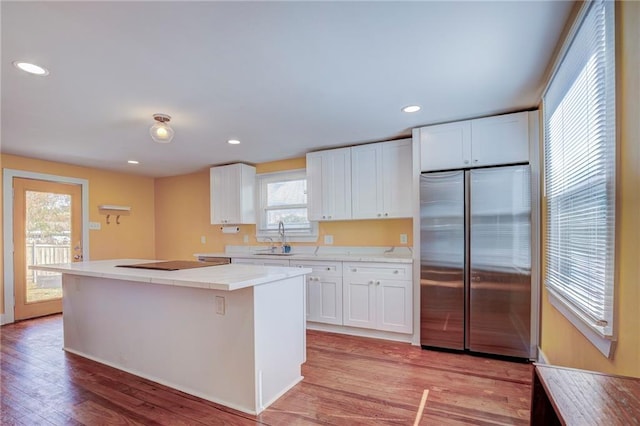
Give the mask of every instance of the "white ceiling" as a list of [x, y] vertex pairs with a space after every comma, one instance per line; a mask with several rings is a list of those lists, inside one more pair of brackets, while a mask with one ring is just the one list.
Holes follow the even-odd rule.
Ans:
[[[565, 1], [380, 2], [2, 2], [1, 152], [153, 176], [165, 176], [192, 172], [211, 165], [239, 161], [254, 163], [301, 156], [311, 150], [384, 140], [410, 134], [413, 127], [524, 109], [537, 106], [546, 70], [573, 4]], [[170, 145], [155, 144], [148, 135], [153, 113], [171, 114], [175, 137]], [[11, 65], [16, 60], [38, 63], [51, 70], [48, 77], [29, 76]], [[419, 113], [407, 114], [399, 110], [410, 103], [424, 107]], [[243, 143], [233, 147], [225, 142], [234, 137]], [[133, 167], [125, 161], [136, 158], [141, 164]]]

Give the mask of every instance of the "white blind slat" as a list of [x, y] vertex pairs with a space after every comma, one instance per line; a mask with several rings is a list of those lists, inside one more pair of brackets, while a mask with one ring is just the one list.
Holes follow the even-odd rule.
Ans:
[[570, 308], [579, 311], [581, 317], [587, 319], [589, 327], [604, 336], [613, 336], [613, 330], [614, 260], [615, 200], [615, 101], [613, 19], [613, 2], [597, 0], [591, 3], [543, 97], [545, 138], [544, 143], [545, 187], [547, 206], [546, 258], [547, 262], [546, 285]]

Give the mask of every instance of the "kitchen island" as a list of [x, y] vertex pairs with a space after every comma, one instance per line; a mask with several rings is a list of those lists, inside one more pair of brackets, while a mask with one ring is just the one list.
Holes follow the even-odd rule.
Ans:
[[305, 275], [309, 269], [229, 264], [173, 271], [134, 269], [119, 266], [155, 261], [135, 259], [120, 259], [31, 267], [39, 270], [63, 273], [63, 308], [64, 350], [97, 361], [185, 392], [251, 414], [258, 414], [302, 379], [301, 364], [306, 360], [305, 317]]

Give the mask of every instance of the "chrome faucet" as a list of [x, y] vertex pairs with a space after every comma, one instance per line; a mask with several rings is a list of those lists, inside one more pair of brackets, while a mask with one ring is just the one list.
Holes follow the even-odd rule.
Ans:
[[283, 222], [284, 221], [279, 221], [278, 228], [278, 230], [281, 240], [282, 251], [284, 252], [285, 250], [286, 241], [285, 232], [285, 226]]

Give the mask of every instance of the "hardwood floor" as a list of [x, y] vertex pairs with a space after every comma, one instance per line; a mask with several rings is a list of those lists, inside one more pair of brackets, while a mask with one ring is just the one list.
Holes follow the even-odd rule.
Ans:
[[[62, 351], [62, 317], [58, 315], [0, 327], [0, 359], [1, 425], [292, 425], [330, 424], [349, 425], [397, 424], [413, 425], [417, 417], [420, 425], [472, 424], [477, 425], [528, 425], [532, 371], [531, 365], [457, 354], [422, 350], [407, 344], [309, 331], [307, 361], [303, 368], [304, 380], [257, 417], [235, 411]], [[423, 401], [422, 417], [418, 415]]]

